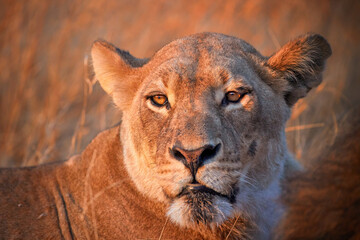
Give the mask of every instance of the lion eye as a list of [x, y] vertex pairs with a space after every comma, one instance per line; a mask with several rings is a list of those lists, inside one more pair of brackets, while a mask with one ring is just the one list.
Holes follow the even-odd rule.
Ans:
[[239, 92], [235, 91], [230, 91], [226, 93], [225, 98], [226, 96], [226, 101], [229, 102], [234, 103], [238, 102], [241, 98], [242, 96]]
[[153, 95], [155, 96], [151, 96], [150, 99], [153, 105], [158, 106], [156, 107], [161, 107], [166, 105], [168, 102], [168, 100], [166, 96], [164, 95]]

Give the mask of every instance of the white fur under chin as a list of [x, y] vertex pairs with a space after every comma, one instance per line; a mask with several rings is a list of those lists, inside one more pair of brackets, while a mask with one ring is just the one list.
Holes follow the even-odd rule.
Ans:
[[[167, 212], [167, 216], [175, 223], [183, 227], [191, 227], [196, 225], [197, 223], [192, 214], [193, 209], [191, 207], [186, 201], [184, 197], [175, 200], [171, 203], [169, 207]], [[212, 215], [213, 213], [213, 220], [210, 224], [210, 226], [216, 226], [221, 224], [225, 221], [231, 217], [234, 211], [232, 204], [227, 200], [222, 197], [214, 196], [213, 199], [213, 205], [212, 203], [213, 210]]]

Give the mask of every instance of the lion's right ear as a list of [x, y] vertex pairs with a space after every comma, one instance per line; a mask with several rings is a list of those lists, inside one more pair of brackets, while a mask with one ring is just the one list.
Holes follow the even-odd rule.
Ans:
[[89, 68], [104, 90], [110, 95], [117, 106], [123, 111], [131, 102], [139, 84], [140, 79], [137, 73], [140, 67], [147, 63], [149, 59], [139, 59], [134, 57], [128, 52], [118, 49], [113, 45], [103, 40], [98, 40], [93, 43], [91, 50], [91, 57], [89, 63], [90, 67]]
[[286, 101], [289, 106], [291, 106], [295, 104], [297, 100], [303, 97], [313, 88], [319, 85], [322, 80], [322, 72], [323, 72], [326, 60], [332, 53], [330, 45], [325, 38], [317, 34], [306, 34], [286, 44], [268, 59], [267, 64], [273, 71], [273, 80], [267, 82], [276, 89], [282, 89]]

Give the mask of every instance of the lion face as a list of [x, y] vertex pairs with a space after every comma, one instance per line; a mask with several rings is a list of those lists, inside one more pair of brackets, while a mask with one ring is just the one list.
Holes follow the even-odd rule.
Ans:
[[[252, 207], [256, 201], [266, 201], [265, 196], [272, 199], [278, 192], [278, 183], [283, 171], [283, 167], [288, 156], [283, 129], [295, 97], [303, 97], [296, 93], [302, 86], [294, 86], [287, 78], [288, 71], [279, 70], [277, 59], [263, 57], [247, 43], [239, 39], [218, 34], [206, 33], [192, 36], [172, 42], [156, 53], [150, 60], [137, 59], [105, 42], [96, 42], [92, 49], [93, 66], [97, 78], [123, 112], [121, 139], [124, 150], [124, 161], [129, 173], [140, 192], [158, 201], [168, 204], [168, 216], [175, 222], [183, 226], [220, 224], [230, 218], [239, 214], [251, 215]], [[309, 87], [305, 81], [305, 87]]]
[[[170, 202], [169, 215], [173, 220], [182, 224], [201, 222], [222, 222], [234, 212], [233, 206], [236, 201], [236, 197], [248, 188], [262, 188], [273, 181], [282, 165], [277, 152], [270, 153], [270, 149], [281, 143], [281, 132], [288, 112], [285, 101], [264, 84], [243, 58], [233, 59], [224, 54], [210, 60], [207, 52], [196, 62], [187, 56], [179, 57], [164, 62], [147, 77], [137, 93], [133, 105], [122, 123], [128, 127], [123, 134], [134, 146], [126, 150], [131, 152], [135, 159], [142, 159], [144, 165], [140, 168], [151, 176], [151, 183], [158, 185], [158, 189], [152, 192], [157, 199]], [[128, 163], [130, 171], [139, 167]], [[258, 179], [249, 176], [249, 174], [263, 177]], [[269, 109], [278, 117], [270, 114]], [[266, 126], [273, 126], [270, 131]], [[265, 113], [268, 117], [261, 117]]]

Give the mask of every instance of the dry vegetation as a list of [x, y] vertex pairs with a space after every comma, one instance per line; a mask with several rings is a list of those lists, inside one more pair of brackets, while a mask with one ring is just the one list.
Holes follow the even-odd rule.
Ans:
[[252, 44], [264, 54], [269, 55], [291, 38], [310, 31], [322, 34], [328, 39], [333, 49], [333, 55], [328, 62], [323, 84], [311, 93], [307, 99], [298, 103], [295, 107], [287, 129], [289, 146], [299, 159], [309, 159], [309, 155], [315, 155], [325, 146], [330, 145], [339, 130], [336, 118], [360, 102], [359, 59], [360, 54], [359, 1], [293, 1], [286, 3], [280, 0], [270, 1], [251, 0], [245, 1], [168, 1], [164, 0], [152, 1], [125, 0], [119, 1], [71, 1], [9, 0], [1, 1], [0, 18], [0, 166], [20, 166], [31, 165], [63, 159], [83, 149], [98, 132], [120, 121], [121, 116], [98, 85], [87, 80], [84, 74], [84, 57], [95, 39], [103, 38], [139, 57], [148, 57], [163, 45], [176, 38], [193, 33], [205, 31], [219, 32], [243, 38]]

